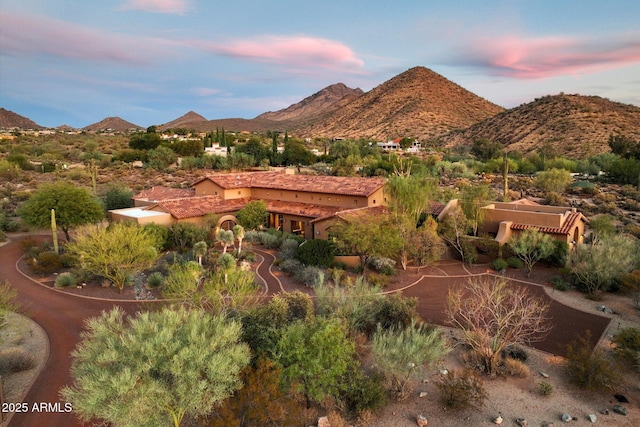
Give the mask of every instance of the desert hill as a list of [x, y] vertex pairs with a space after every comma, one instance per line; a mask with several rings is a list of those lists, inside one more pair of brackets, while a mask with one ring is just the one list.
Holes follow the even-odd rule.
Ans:
[[24, 129], [43, 129], [43, 127], [39, 125], [30, 119], [20, 115], [12, 111], [8, 110], [4, 108], [0, 108], [0, 128], [9, 129], [15, 128]]
[[140, 130], [145, 129], [140, 126], [134, 124], [124, 120], [119, 117], [107, 117], [99, 122], [83, 127], [84, 130], [97, 132], [100, 131], [107, 131], [126, 132], [134, 130]]
[[189, 112], [180, 117], [158, 127], [161, 129], [182, 128], [192, 128], [193, 124], [206, 122], [208, 120], [201, 115], [193, 111], [189, 111]]
[[553, 96], [545, 96], [515, 108], [508, 110], [474, 125], [465, 130], [454, 133], [443, 138], [448, 147], [473, 144], [478, 138], [498, 142], [512, 150], [516, 150], [524, 153], [550, 145], [560, 154], [578, 158], [609, 151], [608, 142], [610, 134], [621, 134], [636, 140], [640, 140], [640, 107], [615, 102], [596, 96], [558, 94]]
[[314, 136], [359, 138], [363, 137], [383, 140], [403, 136], [408, 136], [424, 139], [436, 138], [457, 129], [463, 129], [501, 112], [503, 108], [477, 96], [440, 75], [424, 67], [414, 67], [323, 116], [313, 123], [296, 128], [294, 134], [301, 136]]

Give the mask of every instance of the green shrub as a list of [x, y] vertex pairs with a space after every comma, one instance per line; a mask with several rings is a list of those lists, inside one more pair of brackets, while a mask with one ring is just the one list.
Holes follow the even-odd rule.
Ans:
[[493, 260], [491, 264], [492, 269], [496, 271], [500, 271], [504, 270], [508, 266], [508, 262], [505, 260], [501, 258], [496, 258], [498, 259]]
[[550, 265], [554, 267], [564, 267], [566, 264], [569, 251], [569, 246], [566, 242], [562, 241], [554, 240], [554, 250], [552, 254], [548, 257], [543, 260], [545, 262]]
[[282, 242], [281, 237], [271, 234], [265, 232], [261, 232], [263, 233], [260, 233], [260, 241], [263, 246], [268, 249], [274, 249], [279, 248]]
[[388, 398], [386, 389], [384, 385], [384, 376], [379, 374], [369, 376], [359, 369], [354, 369], [345, 377], [343, 389], [341, 396], [344, 400], [349, 410], [356, 413], [367, 410], [374, 411], [383, 407], [386, 403]]
[[68, 253], [64, 253], [59, 256], [60, 264], [65, 268], [70, 268], [76, 265], [78, 261], [76, 257]]
[[153, 288], [158, 288], [162, 286], [164, 282], [165, 277], [164, 276], [161, 272], [156, 271], [156, 272], [151, 273], [147, 278], [146, 284], [150, 287]]
[[282, 243], [279, 248], [278, 254], [278, 258], [283, 260], [295, 258], [298, 249], [299, 244], [296, 240], [287, 238]]
[[34, 272], [38, 274], [45, 275], [49, 275], [54, 273], [62, 268], [62, 264], [60, 258], [58, 254], [52, 251], [45, 251], [38, 254], [31, 262], [31, 266]]
[[512, 268], [517, 269], [521, 268], [523, 266], [523, 262], [520, 258], [516, 257], [510, 257], [506, 259], [508, 266]]
[[611, 389], [618, 381], [618, 376], [617, 371], [601, 351], [597, 349], [593, 352], [590, 342], [591, 333], [587, 332], [586, 336], [581, 336], [567, 346], [566, 367], [569, 378], [572, 383], [582, 388], [590, 390], [604, 390]]
[[625, 360], [631, 363], [635, 370], [640, 371], [640, 329], [638, 328], [630, 327], [621, 329], [618, 334], [616, 334], [612, 341], [617, 345], [616, 350], [616, 354]]
[[330, 241], [318, 239], [314, 239], [312, 240], [307, 240], [299, 246], [296, 254], [296, 258], [305, 265], [323, 267], [328, 267], [333, 264], [335, 253], [335, 247]]
[[539, 393], [544, 396], [548, 396], [551, 395], [554, 389], [554, 386], [550, 383], [548, 381], [542, 380], [539, 384]]
[[56, 278], [55, 283], [55, 287], [69, 287], [76, 286], [77, 282], [76, 278], [73, 274], [68, 272], [63, 272], [65, 273], [62, 273]]
[[441, 394], [441, 400], [447, 409], [464, 409], [470, 407], [478, 408], [484, 405], [487, 395], [484, 389], [482, 382], [477, 373], [468, 369], [466, 369], [459, 375], [453, 370], [444, 375], [438, 380], [435, 383]]
[[35, 360], [29, 352], [19, 347], [14, 347], [6, 349], [0, 351], [0, 374], [16, 373], [31, 369], [35, 366]]
[[308, 286], [314, 287], [323, 285], [325, 278], [324, 271], [317, 267], [307, 266], [297, 270], [293, 273], [295, 278], [299, 281], [303, 283]]
[[244, 242], [247, 242], [256, 243], [260, 242], [260, 236], [261, 232], [254, 230], [245, 230], [244, 238]]
[[287, 273], [292, 274], [293, 274], [297, 271], [301, 270], [304, 266], [298, 260], [294, 259], [289, 259], [282, 261], [279, 265], [280, 270]]
[[388, 275], [392, 275], [394, 273], [394, 269], [396, 262], [392, 259], [384, 257], [373, 256], [367, 259], [367, 263], [372, 269], [382, 274]]
[[371, 300], [370, 303], [361, 305], [352, 315], [352, 324], [354, 329], [365, 334], [370, 337], [374, 334], [379, 326], [384, 330], [388, 330], [392, 328], [402, 329], [408, 327], [416, 316], [417, 299], [413, 298], [405, 297], [399, 294], [393, 294], [384, 298]]
[[562, 278], [560, 277], [554, 277], [549, 280], [552, 284], [554, 289], [558, 290], [563, 292], [568, 290], [570, 286], [569, 283]]

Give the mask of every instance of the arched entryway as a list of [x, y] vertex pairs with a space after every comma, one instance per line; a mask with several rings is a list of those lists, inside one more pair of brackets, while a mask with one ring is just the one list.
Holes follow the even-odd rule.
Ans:
[[219, 219], [217, 223], [216, 228], [217, 229], [231, 230], [237, 223], [237, 219], [235, 216], [231, 215], [224, 215]]

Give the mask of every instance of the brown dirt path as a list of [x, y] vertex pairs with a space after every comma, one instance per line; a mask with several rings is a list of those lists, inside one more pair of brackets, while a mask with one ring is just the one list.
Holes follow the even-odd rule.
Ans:
[[[70, 354], [79, 340], [84, 324], [84, 320], [120, 304], [127, 313], [134, 313], [143, 303], [135, 302], [127, 303], [87, 299], [57, 292], [35, 283], [16, 270], [16, 263], [23, 254], [18, 241], [13, 241], [0, 247], [0, 281], [8, 280], [18, 291], [18, 300], [22, 305], [24, 313], [42, 326], [50, 340], [50, 354], [43, 370], [22, 401], [28, 404], [28, 410], [23, 413], [15, 413], [10, 420], [8, 425], [17, 427], [82, 426], [72, 412], [67, 412], [58, 394], [62, 387], [71, 383], [70, 372], [71, 361]], [[39, 408], [41, 403], [52, 404], [47, 410], [41, 412], [33, 410], [34, 403]], [[57, 402], [58, 408], [54, 406]]]

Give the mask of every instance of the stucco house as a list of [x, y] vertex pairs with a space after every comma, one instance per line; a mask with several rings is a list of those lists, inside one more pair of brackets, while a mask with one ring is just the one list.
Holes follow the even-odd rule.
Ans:
[[583, 242], [587, 218], [574, 208], [568, 207], [545, 206], [526, 199], [507, 203], [503, 202], [492, 203], [481, 208], [483, 220], [478, 230], [493, 235], [501, 245], [508, 242], [514, 236], [527, 229], [536, 229], [551, 236], [553, 239], [566, 242], [570, 247]]
[[327, 238], [327, 230], [336, 214], [354, 209], [371, 208], [385, 205], [384, 186], [385, 182], [383, 178], [342, 177], [326, 176], [297, 175], [287, 171], [226, 173], [214, 174], [198, 179], [191, 185], [190, 193], [176, 194], [170, 190], [165, 193], [157, 187], [134, 196], [137, 207], [110, 211], [113, 221], [134, 221], [140, 224], [154, 223], [168, 225], [177, 222], [204, 223], [209, 213], [218, 217], [218, 227], [231, 228], [236, 222], [235, 214], [251, 200], [262, 200], [266, 203], [269, 217], [267, 226], [303, 236], [307, 239]]

